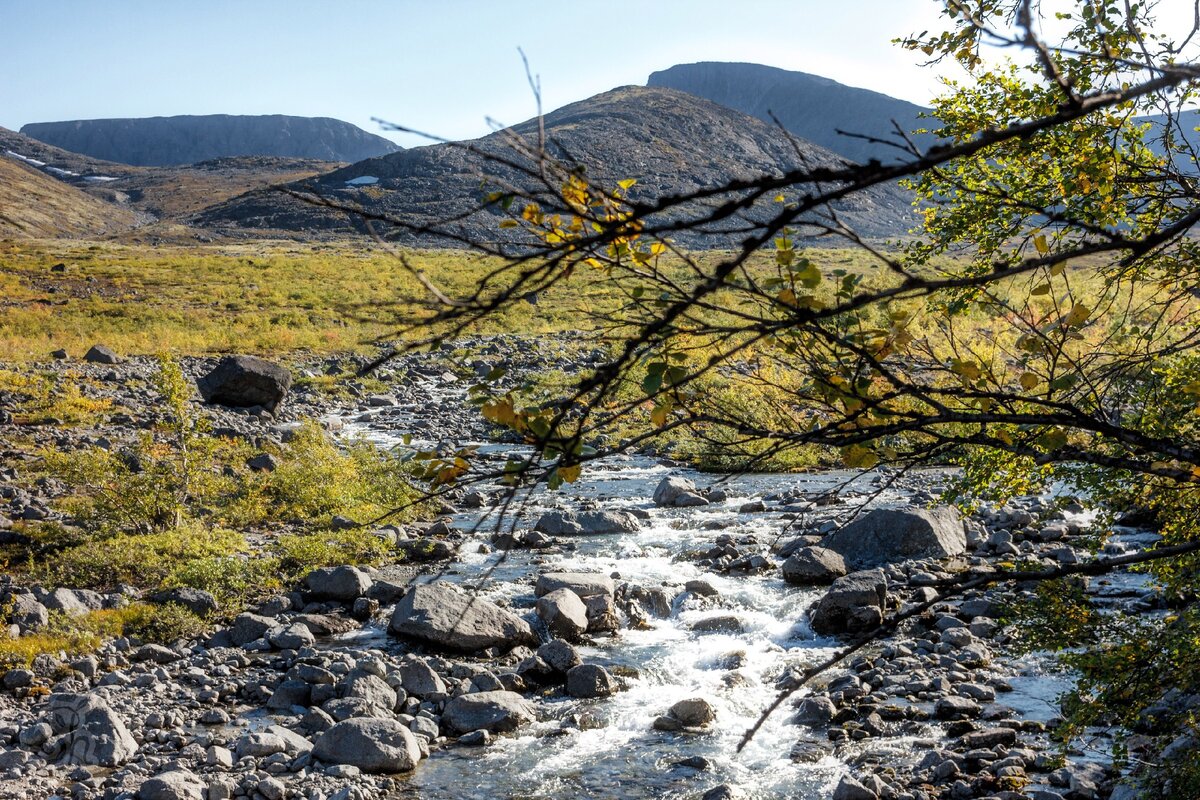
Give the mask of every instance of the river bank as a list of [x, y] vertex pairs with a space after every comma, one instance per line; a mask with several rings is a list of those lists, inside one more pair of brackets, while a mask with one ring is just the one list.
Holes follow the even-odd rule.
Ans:
[[[1045, 731], [1057, 714], [1051, 701], [1066, 684], [1045, 659], [1017, 656], [998, 617], [1015, 592], [997, 589], [947, 601], [829, 673], [776, 712], [741, 755], [734, 750], [744, 731], [799, 671], [829, 655], [847, 631], [814, 630], [812, 612], [829, 594], [838, 569], [803, 569], [805, 548], [821, 547], [864, 508], [935, 506], [945, 476], [939, 472], [736, 476], [727, 481], [637, 455], [605, 458], [565, 490], [523, 498], [494, 525], [505, 493], [486, 482], [449, 496], [436, 519], [375, 529], [393, 557], [376, 567], [337, 566], [312, 575], [192, 641], [148, 645], [119, 638], [76, 658], [46, 654], [4, 676], [0, 705], [0, 794], [11, 797], [267, 798], [450, 797], [637, 797], [1034, 798], [1098, 798], [1110, 792], [1104, 759], [1083, 750], [1064, 763]], [[284, 441], [300, 417], [319, 417], [339, 436], [364, 435], [383, 447], [409, 437], [446, 448], [478, 443], [483, 460], [501, 465], [515, 446], [496, 443], [464, 397], [474, 376], [453, 370], [445, 357], [413, 357], [339, 399], [302, 382], [276, 414], [209, 409], [214, 429], [255, 442]], [[936, 581], [1019, 557], [1051, 566], [1086, 559], [1089, 517], [1082, 508], [1029, 497], [957, 523], [963, 546], [944, 559], [888, 557], [847, 577], [869, 573], [877, 602], [851, 597], [847, 609], [875, 608], [880, 617], [928, 599]], [[155, 406], [145, 387], [151, 363], [58, 365], [87, 378], [85, 392], [111, 396], [125, 416], [101, 429], [25, 424], [5, 405], [6, 461], [6, 520], [61, 520], [54, 484], [22, 486], [17, 466], [40, 447], [77, 448], [134, 435]], [[129, 593], [113, 589], [93, 595], [10, 580], [4, 594], [56, 610], [120, 603]], [[1153, 591], [1130, 580], [1093, 583], [1114, 605], [1149, 612], [1158, 604]], [[491, 343], [527, 370], [548, 368], [556, 356], [538, 343]], [[695, 502], [654, 501], [667, 477], [693, 482]], [[324, 359], [293, 367], [297, 375], [343, 374], [347, 365]], [[1146, 546], [1154, 537], [1131, 534], [1113, 548]], [[185, 361], [190, 376], [203, 374], [213, 362]]]

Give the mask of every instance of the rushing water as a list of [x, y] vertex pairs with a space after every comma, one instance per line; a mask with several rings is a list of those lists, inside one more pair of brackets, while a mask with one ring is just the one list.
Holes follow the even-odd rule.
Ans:
[[[703, 488], [716, 477], [665, 467], [647, 458], [619, 456], [590, 465], [578, 483], [530, 497], [504, 524], [530, 526], [545, 508], [639, 509], [649, 515], [636, 534], [573, 537], [571, 549], [550, 554], [525, 550], [478, 552], [496, 528], [484, 511], [456, 515], [453, 524], [474, 536], [461, 548], [460, 564], [436, 578], [468, 584], [485, 596], [524, 610], [533, 605], [532, 580], [543, 571], [600, 572], [637, 585], [681, 591], [686, 580], [704, 578], [721, 594], [718, 605], [675, 609], [668, 619], [651, 619], [646, 630], [624, 630], [580, 648], [584, 660], [635, 675], [625, 690], [607, 699], [584, 701], [563, 697], [538, 701], [542, 721], [483, 749], [453, 747], [434, 753], [409, 779], [426, 798], [609, 798], [694, 797], [717, 783], [731, 783], [751, 798], [826, 798], [845, 767], [831, 756], [816, 763], [793, 763], [788, 755], [803, 730], [789, 723], [790, 708], [779, 709], [740, 755], [735, 748], [745, 731], [776, 696], [775, 681], [789, 666], [807, 664], [826, 656], [835, 641], [814, 636], [803, 614], [820, 593], [788, 586], [774, 569], [760, 575], [725, 576], [708, 573], [683, 555], [711, 543], [721, 533], [756, 534], [761, 542], [773, 541], [788, 524], [779, 513], [741, 514], [737, 509], [749, 499], [797, 489], [815, 495], [843, 485], [862, 496], [873, 489], [878, 477], [831, 473], [808, 475], [746, 475], [722, 483], [730, 499], [701, 508], [659, 509], [649, 499], [661, 478], [669, 472], [691, 478]], [[710, 735], [655, 732], [651, 723], [677, 700], [701, 696], [714, 705], [718, 719]], [[689, 628], [704, 617], [736, 615], [742, 632], [695, 633]], [[699, 755], [712, 764], [704, 772], [675, 763]], [[393, 441], [376, 428], [367, 432], [383, 445]], [[586, 721], [580, 725], [562, 722], [573, 715]], [[883, 493], [877, 502], [896, 498]]]

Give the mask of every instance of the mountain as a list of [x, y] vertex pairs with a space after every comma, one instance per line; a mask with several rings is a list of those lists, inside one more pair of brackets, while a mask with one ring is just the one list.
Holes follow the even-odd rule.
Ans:
[[21, 160], [0, 153], [0, 238], [99, 238], [126, 231], [134, 227], [137, 219], [132, 211], [115, 207], [49, 175]]
[[[622, 87], [558, 109], [544, 118], [549, 153], [579, 163], [591, 180], [610, 186], [626, 178], [637, 179], [630, 198], [644, 201], [782, 171], [801, 165], [835, 167], [844, 163], [843, 158], [817, 145], [790, 137], [771, 125], [721, 105], [669, 88]], [[483, 179], [529, 185], [517, 172], [488, 161], [489, 156], [515, 157], [510, 141], [515, 135], [529, 145], [537, 143], [538, 121], [533, 120], [470, 142], [419, 147], [354, 164], [315, 179], [291, 184], [291, 188], [396, 217], [413, 226], [430, 226], [463, 214], [464, 219], [438, 228], [483, 242], [501, 238], [499, 210], [475, 210], [488, 190]], [[361, 220], [275, 192], [255, 192], [201, 212], [192, 223], [233, 235], [261, 235], [263, 231], [327, 235], [363, 228]], [[902, 235], [914, 222], [908, 196], [890, 185], [865, 192], [838, 206], [840, 217], [866, 237], [878, 238]], [[733, 240], [716, 230], [705, 234], [681, 234], [677, 239], [687, 246], [730, 247]], [[397, 233], [397, 239], [418, 244], [450, 244], [443, 237]], [[746, 214], [759, 220], [779, 208], [766, 201]]]
[[[931, 120], [920, 120], [919, 114], [928, 110], [920, 106], [870, 90], [847, 86], [820, 76], [749, 63], [702, 62], [675, 66], [650, 74], [648, 85], [683, 91], [742, 112], [773, 124], [772, 114], [787, 131], [859, 163], [875, 158], [884, 163], [897, 160], [903, 155], [893, 147], [837, 133], [842, 131], [896, 141], [893, 119], [905, 133], [930, 126]], [[923, 148], [935, 143], [932, 136], [922, 135], [913, 138]]]
[[388, 140], [336, 119], [270, 115], [255, 116], [205, 115], [35, 123], [22, 126], [21, 133], [45, 143], [90, 157], [137, 166], [173, 166], [235, 156], [266, 156], [351, 162], [399, 151], [400, 147]]
[[[163, 167], [139, 167], [100, 160], [64, 150], [0, 127], [0, 161], [18, 163], [50, 180], [49, 184], [41, 182], [41, 197], [54, 190], [68, 197], [80, 192], [102, 203], [91, 207], [97, 214], [108, 205], [114, 225], [91, 226], [84, 235], [94, 236], [129, 229], [125, 222], [136, 220], [139, 231], [159, 236], [165, 232], [154, 227], [156, 223], [174, 223], [209, 206], [263, 187], [308, 178], [342, 166], [340, 162], [259, 156], [230, 157], [181, 166]], [[9, 216], [15, 216], [25, 196], [13, 186], [8, 186], [14, 205]], [[26, 177], [20, 184], [28, 189], [31, 180]]]

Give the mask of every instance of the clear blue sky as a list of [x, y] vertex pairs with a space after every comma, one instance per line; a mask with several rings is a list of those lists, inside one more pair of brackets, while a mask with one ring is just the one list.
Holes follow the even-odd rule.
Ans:
[[[546, 110], [620, 85], [644, 83], [649, 73], [675, 64], [706, 60], [755, 62], [814, 73], [925, 104], [937, 89], [935, 76], [889, 40], [937, 25], [938, 0], [683, 0], [537, 3], [470, 0], [61, 0], [0, 0], [0, 126], [16, 129], [27, 122], [90, 118], [218, 113], [332, 116], [380, 133], [370, 118], [379, 117], [450, 138], [468, 138], [488, 133], [487, 116], [509, 125], [534, 115], [535, 108], [516, 48], [523, 48], [541, 79]], [[403, 135], [392, 136], [405, 145], [421, 143]]]

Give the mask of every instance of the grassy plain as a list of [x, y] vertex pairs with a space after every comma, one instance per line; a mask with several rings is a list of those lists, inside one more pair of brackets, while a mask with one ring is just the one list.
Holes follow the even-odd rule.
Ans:
[[[372, 244], [300, 244], [287, 242], [156, 247], [107, 243], [0, 241], [0, 361], [18, 362], [43, 360], [60, 347], [77, 357], [99, 341], [126, 355], [168, 353], [195, 355], [236, 351], [279, 356], [296, 351], [334, 353], [369, 349], [378, 340], [393, 337], [400, 328], [431, 315], [430, 295], [400, 257], [451, 297], [464, 295], [500, 262], [480, 255], [450, 250], [390, 251]], [[601, 281], [572, 281], [532, 303], [521, 303], [492, 318], [480, 332], [548, 334], [579, 329], [581, 313], [607, 310], [617, 303], [613, 290]], [[815, 256], [820, 265], [858, 270], [872, 268], [863, 253], [830, 249]]]

